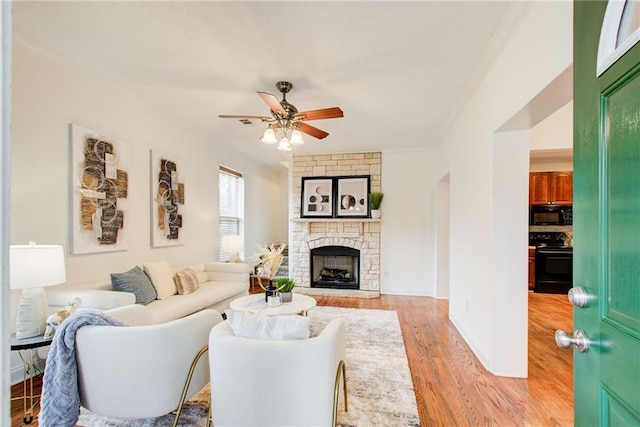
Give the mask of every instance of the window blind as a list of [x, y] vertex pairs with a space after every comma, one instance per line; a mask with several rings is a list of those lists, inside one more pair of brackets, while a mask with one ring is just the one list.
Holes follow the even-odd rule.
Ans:
[[219, 261], [228, 261], [232, 254], [228, 253], [222, 251], [222, 237], [228, 235], [241, 235], [242, 231], [243, 205], [242, 201], [243, 185], [243, 179], [242, 174], [227, 167], [221, 165], [219, 169], [219, 236], [218, 240], [219, 256]]

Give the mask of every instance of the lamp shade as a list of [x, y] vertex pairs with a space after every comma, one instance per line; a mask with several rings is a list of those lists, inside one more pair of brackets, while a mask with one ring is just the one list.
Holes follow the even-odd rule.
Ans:
[[236, 253], [244, 251], [244, 242], [242, 236], [236, 235], [226, 235], [222, 237], [221, 248], [223, 252], [228, 253]]
[[291, 136], [290, 142], [291, 145], [300, 145], [304, 143], [301, 132], [298, 130], [294, 130]]
[[285, 151], [291, 151], [291, 146], [287, 137], [286, 136], [281, 139], [281, 140], [278, 147], [278, 150]]
[[38, 245], [33, 242], [28, 245], [14, 245], [10, 246], [10, 282], [11, 288], [17, 289], [45, 287], [62, 283], [66, 281], [65, 263], [63, 247], [58, 245]]
[[270, 127], [265, 130], [265, 131], [261, 139], [261, 141], [267, 144], [274, 144], [277, 142], [274, 130]]

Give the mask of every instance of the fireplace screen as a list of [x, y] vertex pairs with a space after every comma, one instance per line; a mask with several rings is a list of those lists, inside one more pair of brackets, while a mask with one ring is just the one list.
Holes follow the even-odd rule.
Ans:
[[340, 246], [326, 246], [317, 248], [311, 250], [311, 287], [322, 288], [347, 289], [359, 289], [359, 269], [360, 251], [356, 249]]

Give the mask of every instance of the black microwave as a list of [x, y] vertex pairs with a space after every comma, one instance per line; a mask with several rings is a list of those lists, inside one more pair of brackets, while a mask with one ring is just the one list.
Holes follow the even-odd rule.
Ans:
[[530, 225], [572, 225], [572, 205], [552, 205], [532, 205], [530, 208], [530, 212], [529, 221]]

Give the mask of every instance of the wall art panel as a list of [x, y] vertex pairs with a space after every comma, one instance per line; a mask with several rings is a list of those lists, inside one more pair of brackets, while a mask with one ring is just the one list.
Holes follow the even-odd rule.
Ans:
[[71, 174], [72, 184], [72, 254], [81, 254], [127, 250], [127, 239], [126, 221], [128, 189], [128, 145], [124, 142], [72, 123], [69, 128], [71, 132], [72, 168]]
[[182, 178], [183, 174], [180, 161], [174, 157], [166, 155], [156, 150], [151, 150], [151, 246], [156, 247], [174, 246], [183, 244], [180, 233], [183, 223], [183, 218], [179, 207], [185, 204], [185, 186]]

